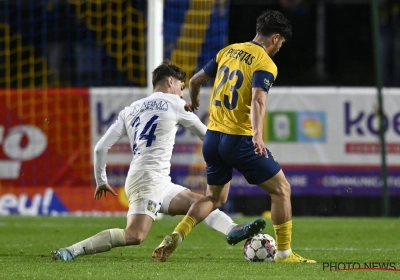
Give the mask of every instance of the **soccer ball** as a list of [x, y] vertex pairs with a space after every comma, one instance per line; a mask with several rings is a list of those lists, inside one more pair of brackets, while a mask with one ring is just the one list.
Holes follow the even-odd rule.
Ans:
[[273, 237], [265, 233], [261, 233], [254, 236], [254, 237], [247, 239], [243, 248], [244, 256], [249, 262], [273, 262], [276, 254], [276, 243]]

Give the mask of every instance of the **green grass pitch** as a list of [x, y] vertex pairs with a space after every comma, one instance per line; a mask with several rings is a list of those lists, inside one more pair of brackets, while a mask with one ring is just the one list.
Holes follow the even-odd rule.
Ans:
[[[292, 244], [293, 250], [305, 257], [316, 259], [318, 264], [249, 263], [245, 260], [242, 250], [244, 241], [232, 247], [226, 243], [223, 235], [208, 228], [203, 224], [197, 225], [166, 263], [152, 263], [151, 256], [153, 249], [160, 243], [164, 236], [172, 231], [182, 217], [167, 218], [155, 221], [147, 238], [141, 245], [114, 249], [106, 253], [80, 257], [71, 262], [58, 262], [51, 259], [50, 251], [55, 248], [67, 246], [91, 236], [104, 229], [125, 227], [125, 217], [28, 217], [9, 216], [0, 218], [0, 279], [164, 279], [319, 279], [400, 279], [400, 219], [396, 218], [308, 218], [294, 217]], [[387, 263], [395, 267], [399, 272], [394, 270], [342, 270], [334, 272], [326, 267], [327, 263], [333, 264], [342, 263], [359, 263], [363, 269], [366, 264], [378, 266]], [[274, 236], [271, 223], [270, 220], [264, 232]], [[249, 221], [255, 217], [234, 217], [237, 222]]]

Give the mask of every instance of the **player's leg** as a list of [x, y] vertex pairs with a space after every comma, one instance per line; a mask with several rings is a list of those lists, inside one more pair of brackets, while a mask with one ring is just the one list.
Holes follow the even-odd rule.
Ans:
[[227, 183], [226, 187], [222, 186], [214, 187], [216, 186], [207, 186], [207, 194], [192, 204], [187, 214], [176, 227], [172, 234], [166, 236], [159, 246], [153, 251], [152, 260], [156, 262], [163, 262], [167, 260], [172, 253], [177, 247], [180, 241], [184, 240], [196, 224], [202, 221], [214, 210], [222, 205], [226, 201], [229, 190], [229, 183]]
[[[229, 182], [225, 186], [207, 186], [207, 192], [205, 196], [201, 196], [192, 204], [187, 212], [186, 216], [182, 222], [178, 224], [174, 231], [178, 232], [184, 240], [194, 226], [195, 225], [201, 222], [205, 219], [214, 211], [221, 206], [226, 202], [229, 190]], [[227, 217], [226, 214], [219, 211], [223, 215]], [[187, 220], [189, 222], [183, 222]]]
[[275, 258], [275, 262], [291, 262], [312, 263], [316, 262], [313, 260], [306, 259], [291, 251], [292, 219], [291, 201], [290, 197], [291, 193], [290, 185], [287, 180], [282, 170], [281, 170], [274, 176], [263, 183], [257, 184], [263, 189], [268, 192], [271, 198], [271, 218], [274, 228], [277, 246], [277, 254]]
[[281, 169], [275, 176], [268, 180], [258, 185], [267, 192], [268, 192], [271, 197], [271, 219], [274, 224], [282, 224], [292, 219], [291, 202], [290, 196], [291, 194], [290, 184], [289, 184], [284, 175]]
[[[165, 214], [176, 215], [186, 215], [192, 204], [204, 196], [204, 195], [190, 191], [190, 190], [185, 188], [178, 185], [175, 185], [176, 188], [180, 187], [183, 190], [173, 196], [173, 198], [169, 200], [167, 198], [163, 200], [162, 208], [167, 207], [168, 211]], [[214, 209], [204, 220], [204, 223], [209, 227], [215, 230], [220, 232], [225, 235], [227, 235], [231, 229], [237, 225], [230, 217], [223, 212], [218, 209]], [[164, 213], [162, 210], [159, 211]]]
[[232, 178], [232, 167], [224, 161], [223, 156], [228, 151], [224, 150], [225, 144], [225, 134], [209, 130], [206, 133], [203, 143], [202, 150], [206, 164], [207, 182], [207, 191], [205, 196], [193, 203], [184, 219], [179, 223], [175, 230], [180, 233], [183, 240], [194, 226], [196, 224], [202, 221], [214, 210], [223, 205], [226, 201], [228, 196], [230, 185], [230, 181]]
[[140, 214], [129, 215], [127, 221], [127, 225], [126, 229], [116, 229], [118, 228], [104, 230], [93, 236], [65, 248], [61, 248], [53, 251], [53, 255], [54, 259], [64, 260], [65, 261], [74, 259], [79, 256], [106, 252], [111, 250], [113, 248], [132, 245], [139, 245], [146, 238], [147, 234], [151, 227], [153, 220], [150, 216]]
[[[189, 210], [187, 214], [188, 219], [191, 218], [197, 224], [204, 220], [205, 224], [218, 225], [218, 217], [215, 217], [217, 209], [225, 203], [229, 194], [230, 182], [224, 185], [208, 185], [206, 196], [196, 201]], [[225, 233], [227, 242], [231, 245], [235, 245], [239, 242], [260, 233], [265, 228], [266, 224], [265, 219], [257, 219], [248, 223], [243, 223], [230, 228], [226, 228]], [[183, 223], [179, 224], [175, 230], [181, 229], [181, 231], [177, 231], [181, 234], [184, 229], [188, 229], [187, 235], [192, 228], [188, 227]], [[210, 210], [203, 210], [208, 208], [206, 207], [212, 207], [212, 209], [216, 209], [205, 218], [204, 215]]]
[[[196, 224], [202, 221], [214, 210], [223, 205], [226, 201], [228, 196], [230, 185], [230, 181], [232, 178], [232, 168], [229, 164], [230, 160], [229, 157], [235, 154], [236, 149], [232, 148], [236, 143], [237, 138], [218, 132], [207, 130], [203, 144], [203, 153], [207, 166], [207, 191], [206, 195], [195, 202], [190, 208], [187, 214], [174, 230], [174, 233], [166, 237], [162, 243], [153, 251], [153, 261], [165, 261], [176, 247], [179, 238], [184, 239]], [[227, 161], [223, 157], [228, 157]]]
[[[127, 215], [127, 225], [125, 229], [107, 229], [91, 237], [65, 248], [52, 251], [53, 257], [55, 259], [67, 261], [82, 255], [106, 252], [116, 247], [140, 244], [146, 237], [149, 231], [159, 209], [161, 203], [157, 202], [160, 196], [158, 187], [163, 183], [164, 178], [147, 171], [137, 171], [128, 174], [125, 186], [125, 190], [129, 203], [129, 209]], [[148, 197], [152, 197], [153, 199], [145, 198], [140, 194], [145, 192]]]
[[254, 147], [252, 141], [252, 137], [246, 136], [242, 136], [238, 141], [240, 148], [240, 154], [234, 159], [233, 164], [238, 171], [243, 174], [247, 181], [251, 184], [256, 184], [266, 191], [271, 197], [271, 219], [274, 227], [277, 245], [277, 260], [280, 261], [284, 258], [294, 263], [293, 256], [300, 263], [300, 257], [302, 262], [314, 262], [311, 260], [306, 260], [291, 252], [292, 218], [290, 197], [291, 193], [290, 185], [286, 179], [280, 166], [269, 150], [268, 157], [256, 155], [254, 152]]
[[52, 251], [53, 258], [56, 260], [70, 261], [81, 255], [100, 253], [105, 252], [110, 250], [114, 247], [125, 246], [124, 229], [109, 229], [100, 232], [97, 234], [91, 237], [65, 248], [62, 248]]
[[[226, 214], [217, 208], [206, 217], [203, 222], [209, 227], [225, 235], [229, 244], [234, 245], [241, 241], [246, 239], [262, 231], [265, 227], [265, 220], [261, 219], [257, 219], [248, 223], [237, 224]], [[187, 213], [192, 204], [204, 196], [204, 195], [190, 191], [190, 190], [179, 185], [171, 183], [167, 188], [168, 192], [166, 196], [164, 197], [160, 211], [162, 213], [173, 215], [183, 215]]]
[[275, 176], [262, 183], [258, 185], [263, 189], [270, 195], [271, 199], [271, 218], [274, 228], [276, 236], [277, 248], [279, 254], [285, 254], [285, 252], [291, 248], [292, 218], [290, 194], [291, 196], [290, 186], [283, 173], [281, 169]]
[[125, 190], [129, 203], [129, 209], [127, 215], [127, 225], [125, 231], [125, 235], [126, 245], [138, 245], [144, 241], [161, 207], [164, 187], [170, 183], [170, 177], [159, 173], [158, 171], [148, 170], [139, 170], [133, 171], [129, 170], [125, 186]]
[[125, 237], [126, 245], [138, 245], [140, 244], [146, 239], [147, 235], [150, 230], [155, 217], [154, 218], [148, 215], [144, 214], [134, 214], [127, 217], [127, 226], [125, 230]]

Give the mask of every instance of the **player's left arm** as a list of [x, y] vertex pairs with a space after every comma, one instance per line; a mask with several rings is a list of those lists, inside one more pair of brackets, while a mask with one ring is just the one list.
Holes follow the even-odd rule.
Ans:
[[[251, 122], [254, 135], [253, 136], [253, 144], [255, 148], [255, 153], [261, 156], [269, 157], [264, 143], [263, 136], [263, 126], [266, 109], [267, 94], [274, 81], [274, 74], [266, 70], [260, 70], [255, 72], [254, 72], [252, 80], [252, 97], [250, 115], [251, 113]], [[276, 77], [276, 68], [272, 69]]]
[[263, 126], [264, 118], [266, 110], [266, 104], [267, 94], [263, 88], [257, 87], [252, 89], [252, 97], [250, 115], [251, 113], [251, 122], [253, 130], [254, 135], [253, 136], [253, 142], [255, 154], [262, 156], [269, 157], [264, 143], [263, 136]]

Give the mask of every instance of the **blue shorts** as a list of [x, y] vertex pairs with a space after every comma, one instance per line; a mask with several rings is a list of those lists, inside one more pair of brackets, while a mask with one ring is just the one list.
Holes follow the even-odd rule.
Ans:
[[206, 163], [207, 179], [207, 184], [212, 185], [222, 185], [228, 183], [232, 178], [233, 168], [240, 172], [245, 178], [249, 184], [259, 184], [273, 177], [279, 172], [281, 168], [279, 164], [268, 150], [268, 158], [261, 156], [255, 154], [252, 140], [252, 136], [231, 135], [215, 131], [207, 130], [204, 140], [202, 149], [204, 158]]

